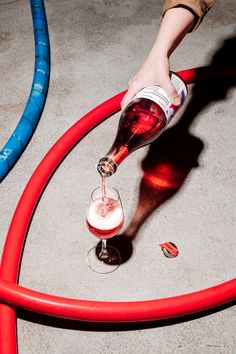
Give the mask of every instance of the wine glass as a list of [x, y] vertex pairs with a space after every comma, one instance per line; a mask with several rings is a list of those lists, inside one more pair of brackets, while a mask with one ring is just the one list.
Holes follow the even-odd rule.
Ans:
[[107, 239], [114, 237], [122, 228], [124, 221], [124, 215], [121, 200], [118, 191], [112, 187], [106, 187], [105, 192], [103, 188], [99, 187], [92, 192], [88, 209], [86, 215], [86, 221], [89, 231], [95, 236], [101, 239], [101, 243], [91, 249], [90, 250], [87, 255], [87, 265], [95, 272], [104, 274], [113, 272], [118, 268], [121, 262], [120, 254], [116, 248], [107, 244]]

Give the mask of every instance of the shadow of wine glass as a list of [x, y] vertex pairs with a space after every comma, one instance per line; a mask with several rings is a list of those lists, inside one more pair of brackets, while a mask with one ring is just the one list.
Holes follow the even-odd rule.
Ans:
[[[192, 97], [179, 121], [172, 127], [168, 129], [153, 143], [150, 146], [146, 156], [141, 163], [143, 174], [140, 184], [139, 191], [139, 197], [136, 209], [130, 222], [122, 234], [108, 240], [108, 244], [117, 248], [121, 256], [121, 262], [123, 263], [129, 260], [133, 252], [133, 247], [132, 242], [137, 235], [139, 230], [150, 215], [178, 192], [182, 187], [193, 168], [199, 168], [198, 159], [205, 146], [201, 139], [191, 134], [189, 130], [191, 125], [194, 120], [210, 103], [227, 99], [228, 90], [236, 85], [236, 81], [235, 77], [220, 79], [216, 77], [206, 78], [202, 81], [195, 84], [192, 93]], [[234, 36], [225, 40], [222, 45], [215, 53], [209, 66], [209, 71], [217, 68], [218, 71], [228, 69], [236, 70], [236, 61], [234, 56], [236, 45], [236, 37]]]

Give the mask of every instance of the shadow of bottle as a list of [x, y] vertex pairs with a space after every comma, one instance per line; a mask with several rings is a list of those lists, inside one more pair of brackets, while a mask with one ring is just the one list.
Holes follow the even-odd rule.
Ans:
[[[200, 154], [204, 147], [203, 141], [197, 137], [190, 133], [189, 129], [194, 119], [212, 102], [227, 99], [227, 94], [230, 88], [236, 85], [235, 75], [231, 78], [209, 77], [195, 84], [192, 93], [192, 97], [179, 121], [172, 127], [166, 130], [155, 142], [150, 145], [148, 152], [141, 165], [143, 171], [143, 175], [140, 183], [138, 204], [130, 222], [123, 234], [108, 240], [108, 244], [112, 245], [118, 249], [120, 253], [122, 263], [126, 262], [131, 256], [133, 251], [132, 241], [136, 236], [140, 228], [151, 214], [164, 203], [175, 195], [182, 187], [191, 170], [199, 166], [198, 161]], [[225, 40], [222, 45], [215, 53], [209, 66], [209, 71], [217, 69], [220, 74], [220, 70], [229, 69], [236, 70], [236, 61], [235, 54], [236, 42], [236, 37], [235, 36]]]

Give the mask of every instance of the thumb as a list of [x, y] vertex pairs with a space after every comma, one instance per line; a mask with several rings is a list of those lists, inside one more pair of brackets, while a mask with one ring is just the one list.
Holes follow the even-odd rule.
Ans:
[[169, 97], [172, 101], [172, 102], [175, 106], [179, 106], [181, 103], [181, 98], [179, 94], [177, 92], [175, 88], [169, 79], [166, 83], [162, 85], [163, 88], [166, 92]]
[[134, 86], [130, 86], [128, 90], [124, 96], [121, 102], [121, 109], [123, 110], [132, 100], [137, 93], [138, 93], [139, 89], [135, 88]]

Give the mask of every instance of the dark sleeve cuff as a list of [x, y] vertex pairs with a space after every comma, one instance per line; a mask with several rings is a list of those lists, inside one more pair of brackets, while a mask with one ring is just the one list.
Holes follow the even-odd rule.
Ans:
[[182, 7], [186, 8], [190, 11], [195, 15], [195, 22], [193, 27], [190, 31], [195, 31], [202, 21], [205, 15], [210, 8], [217, 1], [215, 0], [180, 0], [182, 1], [174, 0], [165, 0], [163, 6], [163, 15], [164, 15], [166, 11], [172, 8], [177, 7]]

